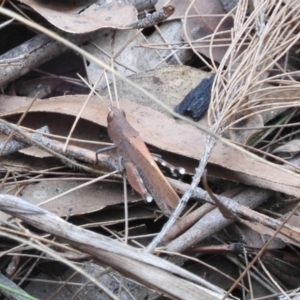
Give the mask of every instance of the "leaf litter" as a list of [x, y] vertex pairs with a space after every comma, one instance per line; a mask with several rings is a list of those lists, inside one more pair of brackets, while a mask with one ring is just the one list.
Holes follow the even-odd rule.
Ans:
[[[149, 219], [124, 217], [124, 227], [122, 220], [117, 221], [110, 211], [122, 209], [123, 191], [120, 183], [95, 183], [56, 201], [51, 201], [47, 209], [82, 225], [77, 219], [99, 214], [96, 224], [102, 224], [100, 211], [109, 213], [97, 235], [99, 239], [104, 235], [109, 236], [110, 250], [103, 255], [91, 249], [93, 243], [88, 238], [89, 232], [79, 241], [74, 238], [67, 237], [68, 243], [118, 271], [170, 297], [196, 299], [223, 298], [226, 293], [221, 288], [235, 292], [226, 298], [249, 293], [248, 298], [279, 294], [287, 297], [288, 288], [296, 288], [299, 284], [298, 270], [290, 265], [293, 258], [297, 261], [295, 251], [299, 245], [299, 228], [297, 220], [297, 198], [299, 194], [299, 175], [289, 170], [294, 163], [275, 156], [278, 149], [297, 154], [297, 139], [290, 141], [294, 133], [289, 128], [289, 123], [297, 122], [297, 114], [290, 111], [299, 106], [297, 81], [294, 73], [286, 71], [294, 66], [289, 59], [287, 49], [292, 48], [298, 38], [297, 16], [299, 12], [298, 5], [291, 7], [289, 2], [274, 2], [265, 0], [252, 6], [242, 0], [221, 25], [219, 21], [225, 14], [220, 1], [193, 1], [190, 8], [174, 1], [175, 13], [172, 17], [182, 19], [181, 35], [167, 35], [172, 23], [178, 27], [177, 20], [155, 27], [153, 34], [161, 37], [162, 43], [151, 42], [151, 33], [134, 31], [118, 31], [116, 36], [111, 29], [99, 31], [84, 47], [92, 54], [102, 53], [101, 59], [108, 56], [105, 62], [162, 100], [173, 108], [204, 78], [210, 77], [211, 71], [217, 74], [212, 91], [212, 99], [208, 114], [198, 123], [248, 149], [243, 151], [217, 140], [211, 152], [206, 146], [206, 135], [197, 128], [140, 105], [149, 105], [156, 108], [145, 96], [119, 81], [115, 82], [114, 76], [108, 76], [112, 91], [116, 85], [118, 92], [113, 93], [114, 99], [118, 98], [128, 120], [154, 152], [158, 152], [166, 159], [179, 155], [177, 159], [190, 172], [181, 180], [188, 182], [197, 165], [196, 160], [208, 161], [209, 184], [222, 203], [240, 216], [238, 223], [225, 218], [200, 185], [187, 208], [194, 210], [180, 219], [185, 227], [170, 240], [164, 244], [167, 251], [191, 254], [180, 261], [170, 255], [170, 261], [181, 266], [175, 273], [197, 281], [190, 273], [177, 273], [189, 268], [189, 260], [196, 260], [196, 267], [203, 262], [200, 255], [205, 241], [209, 243], [211, 253], [218, 253], [220, 246], [226, 241], [231, 248], [231, 256], [226, 255], [225, 247], [219, 256], [220, 264], [209, 264], [225, 271], [236, 265], [244, 275], [260, 256], [256, 270], [250, 269], [265, 282], [255, 279], [246, 285], [240, 285], [239, 273], [235, 272], [226, 284], [207, 278], [209, 282], [202, 283], [207, 289], [185, 285], [179, 280], [175, 289], [161, 287], [158, 279], [175, 284], [171, 265], [165, 266], [162, 258], [156, 261], [152, 255], [142, 251], [137, 255], [146, 255], [149, 260], [145, 266], [140, 260], [128, 260], [140, 246], [139, 240], [145, 233], [144, 242], [145, 247], [152, 240], [152, 233], [159, 232], [166, 220], [162, 218], [154, 204], [149, 205], [136, 202], [140, 195], [128, 195], [129, 211], [141, 207], [149, 212]], [[50, 129], [48, 146], [55, 142], [57, 149], [61, 149], [74, 120], [80, 114], [82, 120], [77, 124], [66, 153], [73, 159], [63, 160], [42, 156], [32, 148], [17, 158], [26, 160], [26, 155], [34, 155], [40, 161], [49, 160], [50, 166], [41, 171], [31, 164], [30, 170], [7, 167], [7, 162], [3, 162], [3, 191], [30, 200], [37, 196], [46, 201], [59, 191], [72, 189], [81, 176], [85, 182], [91, 175], [74, 168], [75, 159], [85, 161], [91, 171], [96, 167], [94, 152], [99, 146], [108, 144], [105, 130], [108, 100], [105, 105], [96, 97], [90, 97], [89, 102], [81, 113], [86, 97], [77, 95], [66, 95], [69, 91], [58, 90], [55, 83], [46, 97], [56, 90], [60, 96], [34, 102], [21, 125], [35, 130], [46, 124]], [[44, 224], [29, 214], [37, 210], [18, 198], [11, 198], [10, 204], [6, 204], [1, 210], [53, 235], [67, 238], [50, 226], [52, 215], [42, 211]], [[21, 114], [25, 112], [31, 100], [14, 95], [8, 96], [4, 86], [1, 98], [1, 116], [7, 120], [17, 123]], [[88, 60], [84, 62], [87, 74], [82, 73], [100, 94], [107, 95], [111, 93], [106, 87], [104, 71]], [[114, 154], [100, 156], [97, 172], [106, 164], [106, 171], [119, 168]], [[170, 67], [173, 63], [190, 64], [191, 53], [194, 53], [195, 67], [202, 60], [204, 72], [185, 66]], [[236, 237], [242, 245], [244, 257], [233, 247]], [[142, 224], [145, 232], [139, 237], [130, 235]], [[69, 31], [87, 32], [95, 30], [93, 26], [85, 29], [76, 26]], [[129, 238], [130, 247], [122, 253], [117, 250]], [[153, 270], [155, 279], [142, 274], [141, 270]], [[281, 260], [280, 273], [273, 266], [279, 256]], [[101, 196], [96, 192], [100, 186], [109, 186]], [[189, 185], [174, 188], [180, 193], [184, 193]], [[285, 30], [286, 35], [277, 37], [278, 44], [274, 44], [275, 36]], [[176, 222], [171, 229], [178, 231], [181, 222]], [[76, 17], [72, 20], [66, 18], [62, 20], [76, 25]], [[170, 272], [161, 273], [157, 266], [164, 267]], [[264, 159], [248, 155], [251, 150]], [[259, 213], [251, 209], [264, 204]], [[86, 9], [87, 19], [92, 18], [92, 12]], [[149, 44], [144, 55], [142, 51], [145, 42]], [[283, 65], [280, 59], [284, 54], [287, 63]], [[30, 238], [35, 239], [36, 232], [30, 231]], [[129, 25], [120, 19], [120, 27]], [[68, 226], [57, 221], [65, 231]], [[287, 24], [283, 10], [287, 13], [289, 20]], [[117, 297], [108, 291], [101, 287], [111, 297]], [[18, 134], [9, 138], [18, 141]], [[52, 23], [63, 29], [66, 25]], [[126, 295], [119, 292], [120, 298], [125, 299]], [[54, 10], [64, 13], [57, 5]], [[199, 199], [204, 199], [210, 203], [203, 204]], [[136, 61], [149, 64], [134, 65]], [[215, 30], [220, 30], [226, 34], [220, 35]], [[140, 52], [138, 57], [135, 51], [138, 46]], [[118, 239], [121, 244], [114, 244], [114, 239]], [[107, 11], [103, 13], [107, 17], [112, 13]], [[289, 207], [285, 213], [280, 207]], [[123, 290], [122, 281], [117, 288]], [[155, 8], [165, 4], [160, 1]], [[294, 246], [293, 251], [288, 250], [288, 246]], [[115, 28], [115, 24], [111, 23], [108, 27]], [[210, 43], [204, 44], [205, 36]], [[230, 192], [241, 188], [236, 194]], [[284, 193], [280, 200], [278, 192]], [[213, 274], [210, 268], [205, 273]], [[40, 11], [47, 20], [48, 15]], [[42, 86], [48, 82], [40, 80]], [[137, 100], [139, 104], [128, 102]], [[63, 168], [55, 173], [55, 168]], [[45, 188], [49, 193], [41, 193]], [[33, 88], [32, 95], [38, 91]]]
[[104, 28], [120, 28], [125, 27], [136, 20], [137, 11], [133, 6], [125, 2], [121, 3], [117, 1], [62, 1], [64, 2], [54, 1], [50, 2], [44, 1], [21, 0], [19, 1], [31, 7], [56, 27], [62, 30], [70, 33], [81, 34], [92, 32]]

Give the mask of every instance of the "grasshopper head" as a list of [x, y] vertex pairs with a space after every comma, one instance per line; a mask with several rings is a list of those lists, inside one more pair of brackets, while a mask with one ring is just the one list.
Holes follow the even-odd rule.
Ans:
[[108, 124], [112, 123], [113, 121], [121, 119], [126, 118], [125, 112], [122, 110], [116, 107], [111, 107], [111, 111], [108, 113], [107, 120]]
[[138, 134], [131, 126], [126, 119], [126, 117], [124, 111], [116, 107], [111, 107], [111, 111], [109, 113], [107, 117], [108, 127], [108, 131], [109, 137], [114, 141], [115, 145], [119, 145], [123, 140], [128, 138], [130, 137], [137, 136]]

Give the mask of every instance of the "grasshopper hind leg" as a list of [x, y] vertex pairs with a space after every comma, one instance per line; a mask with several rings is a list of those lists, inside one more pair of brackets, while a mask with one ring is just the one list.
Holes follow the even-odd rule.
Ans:
[[[147, 203], [148, 203], [152, 202], [153, 198], [146, 188], [144, 184], [143, 180], [134, 164], [130, 162], [124, 162], [124, 166], [126, 171], [127, 178], [133, 189], [139, 193]], [[156, 200], [156, 203], [165, 215], [169, 217], [171, 215], [171, 211], [164, 201], [157, 201], [157, 199], [153, 199]]]
[[143, 181], [139, 174], [138, 170], [136, 168], [133, 163], [128, 162], [124, 162], [124, 166], [126, 171], [127, 178], [130, 184], [134, 190], [140, 194], [147, 203], [148, 203], [152, 202], [153, 198], [149, 193], [145, 187], [143, 183]]
[[161, 155], [155, 153], [151, 153], [152, 156], [155, 161], [162, 170], [165, 175], [166, 172], [166, 176], [178, 179], [182, 179], [185, 174], [185, 169], [182, 167], [177, 167], [172, 165], [163, 159], [162, 159]]

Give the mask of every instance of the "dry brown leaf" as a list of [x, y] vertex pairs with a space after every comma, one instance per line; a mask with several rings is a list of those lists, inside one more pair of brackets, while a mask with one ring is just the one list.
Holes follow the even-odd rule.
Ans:
[[[155, 68], [161, 62], [162, 58], [157, 52], [150, 49], [137, 47], [141, 44], [145, 44], [146, 39], [141, 32], [140, 34], [137, 30], [118, 31], [110, 30], [102, 30], [95, 36], [93, 36], [93, 42], [85, 46], [84, 45], [85, 50], [103, 62], [109, 65], [111, 64], [111, 59], [110, 55], [115, 57], [114, 62], [114, 69], [125, 76], [128, 76], [143, 71]], [[102, 74], [102, 78], [98, 86], [100, 88], [106, 87], [107, 83], [102, 73], [103, 69], [91, 61], [87, 68], [88, 75], [90, 83], [95, 84]], [[113, 50], [114, 54], [112, 54], [111, 43], [114, 39], [114, 48]], [[166, 66], [167, 62], [163, 62], [160, 66]], [[110, 73], [107, 74], [110, 81], [112, 77]]]
[[[228, 17], [219, 27], [219, 24], [222, 18], [226, 13], [220, 1], [196, 0], [192, 7], [188, 12], [188, 16], [194, 15], [198, 15], [198, 18], [193, 17], [186, 19], [186, 26], [188, 37], [192, 42], [199, 39], [203, 39], [204, 37], [208, 37], [206, 41], [193, 43], [199, 53], [211, 58], [213, 60], [219, 62], [221, 61], [227, 49], [227, 47], [216, 45], [227, 43], [223, 41], [219, 42], [214, 41], [212, 53], [214, 57], [211, 57], [209, 50], [210, 37], [218, 26], [218, 31], [223, 33], [218, 35], [216, 39], [230, 38], [230, 31], [232, 27], [232, 20]], [[184, 16], [190, 4], [190, 1], [173, 0], [167, 3], [175, 7], [175, 11], [172, 17]], [[159, 1], [156, 6], [157, 11], [165, 4], [166, 1]], [[212, 16], [217, 15], [219, 16]]]
[[97, 4], [85, 3], [84, 5], [71, 3], [67, 1], [45, 1], [23, 0], [17, 0], [29, 6], [45, 18], [52, 24], [63, 31], [77, 34], [81, 34], [95, 31], [96, 30], [104, 28], [121, 28], [127, 26], [136, 21], [137, 12], [135, 8], [128, 3], [114, 0], [110, 1], [105, 1], [102, 5]]
[[[46, 111], [42, 111], [44, 112], [33, 113], [28, 117], [26, 117], [22, 123], [22, 126], [28, 127], [33, 129], [40, 128], [40, 124], [47, 124], [50, 130], [50, 133], [64, 137], [66, 137], [72, 127], [74, 119], [71, 115], [65, 114], [58, 116], [54, 114], [50, 114]], [[72, 136], [74, 139], [78, 139], [90, 141], [103, 142], [109, 142], [106, 132], [100, 132], [99, 126], [95, 126], [95, 124], [90, 122], [87, 120], [81, 119], [76, 127]], [[31, 147], [20, 151], [24, 153], [39, 157], [46, 157], [51, 156], [46, 152], [35, 147]], [[99, 149], [99, 145], [90, 143], [86, 143], [83, 141], [71, 141], [70, 144], [89, 149], [95, 151]], [[15, 116], [8, 119], [10, 120], [8, 121], [17, 122], [19, 116]], [[103, 139], [99, 138], [100, 134]], [[46, 99], [41, 101], [47, 101]]]
[[[199, 84], [202, 80], [211, 76], [212, 74], [201, 70], [184, 65], [179, 65], [177, 66], [171, 65], [162, 68], [140, 72], [136, 74], [127, 77], [131, 80], [131, 81], [142, 87], [153, 95], [157, 97], [170, 107], [174, 107], [180, 103], [189, 92]], [[158, 104], [154, 103], [151, 99], [137, 91], [122, 81], [117, 81], [117, 91], [120, 98], [132, 101], [142, 105], [145, 105], [158, 111], [165, 111]], [[106, 87], [102, 92], [102, 95], [108, 96], [108, 91]], [[202, 124], [208, 126], [207, 121]]]
[[[175, 66], [172, 65], [158, 69], [145, 71], [127, 77], [131, 80], [161, 100], [170, 107], [174, 107], [179, 104], [190, 91], [194, 88], [205, 78], [209, 78], [212, 74], [201, 70], [183, 65]], [[226, 132], [226, 137], [231, 140], [244, 144], [248, 144], [251, 139], [263, 128], [264, 124], [274, 118], [285, 110], [285, 108], [278, 108], [273, 104], [270, 109], [261, 113], [254, 110], [248, 109], [242, 115], [250, 115], [233, 127], [240, 127], [242, 130], [231, 129]], [[141, 104], [162, 112], [164, 111], [159, 105], [155, 103], [148, 97], [133, 89], [122, 81], [117, 81], [117, 89], [119, 97], [128, 100]], [[298, 96], [294, 91], [285, 90], [275, 93], [265, 94], [263, 103], [268, 104], [271, 100], [276, 101], [286, 101]], [[209, 127], [206, 113], [198, 123], [204, 126]], [[106, 87], [102, 91], [101, 95], [108, 96], [108, 91]], [[266, 84], [262, 87], [272, 89], [272, 86]], [[110, 90], [113, 91], [113, 86]], [[254, 127], [258, 129], [253, 130]]]
[[[125, 100], [121, 100], [121, 105], [126, 113], [128, 120], [134, 128], [138, 131], [145, 142], [167, 151], [198, 160], [202, 157], [206, 138], [205, 134], [195, 127], [181, 122], [153, 110]], [[226, 177], [226, 172], [231, 176], [230, 178], [236, 181], [281, 192], [299, 197], [300, 195], [299, 175], [287, 170], [284, 170], [276, 165], [256, 159], [224, 144], [217, 143], [211, 156], [210, 161], [214, 167], [222, 167], [222, 173]], [[81, 95], [73, 96], [55, 97], [50, 99], [36, 102], [32, 107], [31, 112], [50, 112], [77, 116], [86, 97]], [[106, 126], [107, 109], [97, 98], [93, 97], [87, 107], [82, 114], [82, 118], [102, 126]], [[15, 111], [5, 113], [2, 109], [2, 116], [8, 116], [23, 112], [26, 106]], [[0, 97], [0, 107], [5, 107], [5, 104]]]
[[[120, 204], [124, 202], [123, 191], [123, 185], [118, 183], [98, 182], [77, 190], [41, 206], [49, 211], [54, 213], [59, 216], [78, 215], [84, 214], [100, 210], [110, 205]], [[26, 186], [22, 194], [22, 198], [33, 204], [37, 205], [51, 198], [59, 195], [84, 183], [84, 181], [76, 181], [76, 179], [71, 181], [65, 180], [42, 181], [39, 183]], [[142, 199], [138, 194], [133, 195], [128, 192], [128, 202], [135, 202]]]

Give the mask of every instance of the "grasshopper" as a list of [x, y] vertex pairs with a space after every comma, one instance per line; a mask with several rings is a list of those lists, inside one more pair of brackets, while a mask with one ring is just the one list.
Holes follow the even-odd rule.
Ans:
[[[117, 149], [117, 153], [122, 160], [126, 173], [127, 178], [133, 189], [141, 195], [146, 202], [151, 202], [153, 198], [166, 216], [170, 216], [172, 212], [176, 207], [180, 199], [160, 170], [148, 149], [136, 130], [130, 125], [126, 118], [124, 111], [118, 108], [113, 106], [107, 116], [108, 127], [108, 135], [114, 143], [114, 147]], [[100, 149], [97, 153], [104, 152]]]

